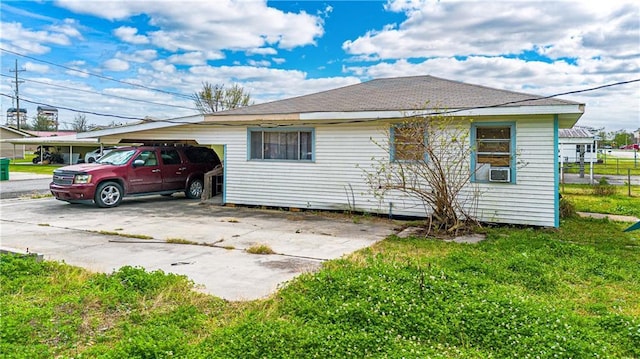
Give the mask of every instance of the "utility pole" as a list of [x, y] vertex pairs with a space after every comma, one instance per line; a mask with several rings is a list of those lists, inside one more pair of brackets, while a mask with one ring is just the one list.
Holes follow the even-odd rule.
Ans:
[[15, 81], [13, 81], [15, 84], [15, 93], [16, 103], [17, 129], [19, 130], [21, 129], [20, 120], [21, 122], [20, 115], [19, 94], [19, 85], [20, 83], [24, 83], [24, 81], [18, 80], [18, 76], [19, 72], [23, 72], [27, 70], [24, 69], [18, 70], [18, 66], [17, 59], [15, 61], [15, 70], [10, 70], [10, 72], [15, 72]]

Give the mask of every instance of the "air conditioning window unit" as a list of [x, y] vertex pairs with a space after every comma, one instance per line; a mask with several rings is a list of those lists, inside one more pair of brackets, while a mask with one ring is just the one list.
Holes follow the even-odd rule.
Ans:
[[489, 181], [492, 182], [510, 182], [510, 168], [508, 167], [491, 167], [489, 173]]

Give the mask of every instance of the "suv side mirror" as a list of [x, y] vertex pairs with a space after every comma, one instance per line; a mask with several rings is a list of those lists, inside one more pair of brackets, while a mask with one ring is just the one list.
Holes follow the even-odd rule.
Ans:
[[145, 163], [145, 161], [141, 159], [137, 159], [133, 162], [133, 166], [136, 167], [143, 166]]

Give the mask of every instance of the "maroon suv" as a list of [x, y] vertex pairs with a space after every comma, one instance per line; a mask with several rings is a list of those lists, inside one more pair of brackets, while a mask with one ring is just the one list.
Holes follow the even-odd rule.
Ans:
[[119, 205], [124, 196], [132, 196], [156, 194], [167, 195], [183, 191], [188, 198], [200, 198], [203, 191], [203, 182], [204, 174], [222, 163], [216, 153], [211, 148], [190, 146], [186, 147], [160, 147], [143, 146], [139, 147], [121, 147], [107, 154], [94, 163], [80, 164], [63, 167], [54, 171], [50, 189], [56, 199], [73, 203], [94, 201], [98, 207], [114, 207]]

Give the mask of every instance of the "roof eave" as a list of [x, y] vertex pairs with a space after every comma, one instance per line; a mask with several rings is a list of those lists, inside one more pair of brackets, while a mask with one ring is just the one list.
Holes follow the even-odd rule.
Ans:
[[342, 119], [346, 120], [361, 119], [387, 119], [440, 114], [445, 115], [460, 117], [500, 116], [511, 115], [558, 115], [562, 124], [571, 128], [584, 112], [584, 104], [566, 104], [564, 105], [528, 106], [515, 106], [493, 107], [470, 109], [427, 110], [362, 111], [363, 112], [313, 112], [300, 114], [300, 120], [338, 120]]
[[195, 115], [191, 116], [171, 119], [151, 121], [133, 125], [110, 128], [101, 130], [78, 133], [78, 138], [97, 138], [125, 133], [136, 132], [141, 131], [158, 129], [183, 125], [197, 123], [204, 121], [204, 115]]

